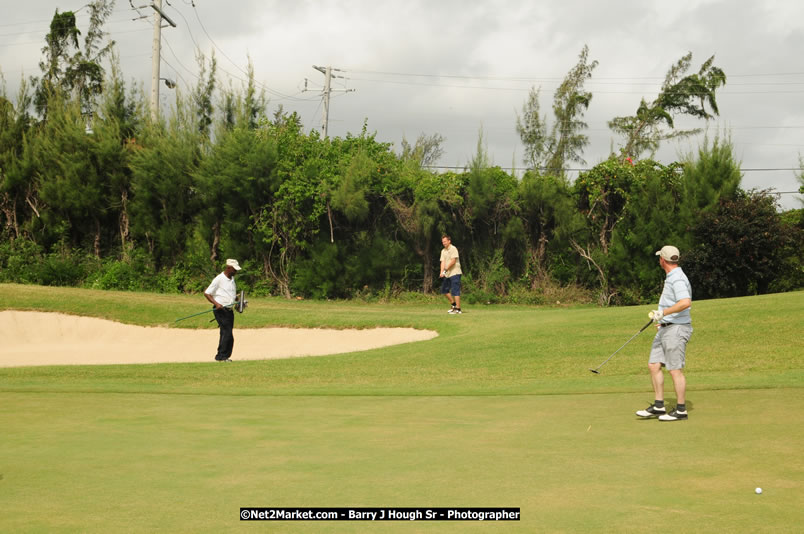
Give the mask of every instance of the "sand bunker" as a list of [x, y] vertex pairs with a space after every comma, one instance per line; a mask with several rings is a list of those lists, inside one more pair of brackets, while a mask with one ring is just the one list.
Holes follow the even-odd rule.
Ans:
[[[134, 326], [101, 319], [40, 312], [0, 311], [0, 367], [48, 365], [161, 363], [172, 362], [214, 362], [219, 333], [217, 329], [194, 330], [171, 328]], [[405, 328], [381, 328], [358, 330], [305, 329], [282, 328], [239, 329], [236, 324], [234, 332], [235, 340], [232, 360], [255, 360], [326, 355], [366, 350], [398, 344], [431, 339], [437, 336], [437, 332]]]

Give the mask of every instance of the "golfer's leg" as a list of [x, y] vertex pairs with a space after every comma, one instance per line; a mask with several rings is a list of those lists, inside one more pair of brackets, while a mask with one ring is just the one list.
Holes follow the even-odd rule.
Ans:
[[661, 364], [665, 363], [665, 355], [662, 343], [662, 335], [660, 330], [653, 339], [649, 360], [649, 369], [653, 388], [655, 395], [655, 400], [664, 400], [663, 395], [663, 390], [664, 378]]
[[227, 310], [225, 314], [225, 337], [223, 351], [221, 355], [221, 359], [227, 359], [231, 357], [234, 341], [233, 334], [234, 312]]
[[225, 359], [226, 346], [227, 342], [227, 337], [225, 327], [221, 325], [220, 327], [219, 342], [215, 359], [217, 360], [221, 360]]
[[655, 395], [655, 400], [663, 400], [663, 392], [664, 376], [662, 370], [662, 363], [649, 363], [649, 368], [651, 376], [651, 379]]
[[459, 310], [461, 307], [460, 301], [461, 289], [461, 275], [456, 275], [450, 278], [451, 292], [456, 306]]
[[231, 317], [231, 324], [229, 334], [229, 342], [228, 346], [227, 357], [230, 358], [233, 352], [234, 338], [233, 334], [234, 318], [234, 312], [232, 312]]
[[686, 345], [691, 334], [691, 327], [685, 325], [671, 326], [668, 332], [664, 337], [663, 341], [666, 359], [666, 364], [674, 384], [678, 404], [685, 405], [685, 400], [686, 380], [683, 370], [685, 366], [685, 357]]
[[677, 404], [685, 404], [686, 379], [682, 369], [677, 370], [670, 370], [669, 372], [672, 378], [674, 384], [674, 388], [677, 396]]
[[224, 321], [220, 311], [216, 309], [213, 313], [219, 327], [219, 341], [216, 354], [215, 356], [215, 360], [220, 360], [224, 358], [225, 346], [226, 341], [225, 332], [225, 321]]
[[450, 303], [453, 306], [455, 306], [454, 300], [450, 292], [449, 278], [441, 278], [441, 292]]

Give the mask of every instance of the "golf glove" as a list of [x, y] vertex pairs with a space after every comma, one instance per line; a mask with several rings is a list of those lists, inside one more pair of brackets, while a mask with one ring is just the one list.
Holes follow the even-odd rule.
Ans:
[[649, 317], [656, 323], [660, 322], [664, 315], [662, 309], [658, 309], [649, 313]]

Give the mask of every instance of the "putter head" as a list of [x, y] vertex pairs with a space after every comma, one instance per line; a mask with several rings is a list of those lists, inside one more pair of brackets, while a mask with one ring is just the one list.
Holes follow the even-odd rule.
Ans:
[[600, 374], [598, 370], [593, 369], [589, 369], [589, 371], [595, 374]]
[[243, 312], [247, 306], [248, 302], [245, 298], [245, 292], [241, 291], [237, 299], [235, 304], [235, 308], [238, 313], [243, 313]]

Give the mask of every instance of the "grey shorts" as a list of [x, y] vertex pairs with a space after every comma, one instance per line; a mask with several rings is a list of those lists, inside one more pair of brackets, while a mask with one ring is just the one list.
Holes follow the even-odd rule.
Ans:
[[690, 324], [677, 324], [679, 325], [664, 326], [659, 329], [653, 341], [650, 354], [649, 363], [660, 363], [665, 366], [668, 370], [677, 370], [685, 368], [685, 357], [686, 345], [691, 336], [693, 329]]

